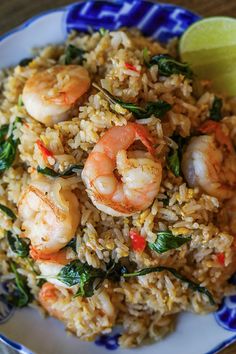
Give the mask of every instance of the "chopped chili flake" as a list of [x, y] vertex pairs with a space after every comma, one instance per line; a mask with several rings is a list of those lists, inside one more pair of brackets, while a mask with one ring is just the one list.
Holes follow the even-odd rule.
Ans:
[[136, 67], [131, 64], [127, 62], [125, 62], [125, 67], [130, 70], [134, 71], [138, 73], [140, 73], [140, 72]]
[[217, 260], [219, 263], [220, 264], [223, 266], [225, 265], [225, 254], [223, 253], [218, 253], [217, 255], [216, 253]]
[[36, 143], [41, 152], [43, 156], [44, 160], [48, 161], [49, 156], [50, 157], [54, 157], [53, 153], [45, 147], [43, 143], [39, 140], [37, 140]]
[[202, 133], [204, 133], [209, 134], [214, 133], [215, 137], [219, 144], [224, 145], [225, 145], [227, 149], [231, 152], [233, 151], [233, 147], [231, 142], [230, 137], [225, 134], [222, 128], [222, 125], [218, 122], [216, 122], [212, 120], [207, 120], [198, 130]]
[[146, 241], [144, 237], [139, 234], [136, 230], [130, 230], [129, 236], [130, 236], [132, 246], [133, 250], [139, 252], [143, 252], [146, 246]]

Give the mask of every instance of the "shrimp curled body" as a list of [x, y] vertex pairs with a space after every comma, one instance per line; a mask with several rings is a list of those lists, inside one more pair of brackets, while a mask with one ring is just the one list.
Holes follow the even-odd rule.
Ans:
[[[131, 215], [144, 209], [149, 207], [158, 193], [162, 176], [162, 167], [160, 162], [154, 159], [153, 154], [152, 139], [146, 128], [139, 124], [133, 123], [129, 123], [125, 126], [110, 128], [102, 137], [95, 146], [89, 156], [82, 172], [82, 178], [87, 188], [88, 193], [94, 205], [100, 210], [112, 216], [124, 216]], [[136, 140], [140, 140], [149, 152], [141, 151], [133, 151], [127, 152], [127, 150]], [[118, 172], [119, 176], [115, 173]]]
[[27, 112], [34, 118], [47, 126], [51, 126], [54, 124], [67, 119], [69, 111], [80, 97], [89, 89], [90, 83], [88, 72], [84, 67], [76, 65], [57, 65], [48, 69], [38, 72], [28, 79], [24, 87], [22, 98]]
[[214, 136], [206, 135], [191, 138], [191, 140], [183, 156], [182, 163], [182, 171], [190, 187], [200, 187], [202, 190], [210, 195], [222, 200], [231, 198], [235, 194], [236, 182], [236, 153], [232, 151], [226, 153], [222, 147], [218, 146]]
[[19, 215], [22, 220], [22, 226], [25, 236], [31, 240], [31, 245], [39, 252], [43, 254], [48, 254], [59, 251], [62, 248], [73, 238], [80, 220], [79, 205], [77, 198], [73, 192], [68, 187], [63, 185], [63, 180], [60, 184], [60, 178], [56, 181], [52, 181], [44, 177], [42, 177], [32, 182], [23, 193], [18, 204], [18, 211]]

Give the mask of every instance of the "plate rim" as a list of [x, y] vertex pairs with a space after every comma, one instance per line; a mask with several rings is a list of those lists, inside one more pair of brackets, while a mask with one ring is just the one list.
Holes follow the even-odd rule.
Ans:
[[[52, 13], [61, 12], [65, 15], [68, 10], [78, 4], [89, 2], [98, 2], [117, 3], [121, 3], [125, 2], [121, 0], [83, 0], [81, 1], [76, 1], [64, 6], [56, 7], [48, 10], [42, 11], [24, 21], [20, 24], [7, 31], [0, 35], [0, 46], [2, 41], [6, 39], [12, 35], [23, 30], [39, 19]], [[21, 354], [36, 354], [27, 348], [19, 342], [10, 339], [4, 335], [0, 331], [0, 343], [3, 343], [7, 346], [17, 351]], [[164, 7], [166, 6], [174, 8], [178, 8], [183, 10], [195, 16], [199, 17], [200, 20], [202, 17], [198, 12], [192, 11], [188, 9], [183, 6], [176, 5], [171, 3], [164, 3], [160, 1], [150, 0], [136, 0], [149, 3], [160, 5]], [[214, 348], [206, 353], [204, 354], [217, 354], [220, 350], [225, 348], [232, 343], [236, 342], [236, 335], [235, 335], [221, 342]], [[133, 0], [124, 0], [128, 2]]]
[[[75, 1], [70, 4], [63, 6], [53, 8], [48, 10], [42, 11], [41, 11], [37, 14], [33, 16], [32, 16], [17, 26], [16, 26], [0, 35], [0, 45], [3, 40], [7, 38], [13, 34], [21, 31], [30, 26], [31, 24], [32, 23], [36, 21], [40, 18], [45, 16], [51, 13], [59, 12], [63, 12], [65, 13], [71, 8], [78, 4], [80, 4], [88, 2], [101, 2], [116, 3], [120, 3], [132, 1], [132, 0], [84, 0], [80, 1]], [[174, 8], [178, 8], [183, 10], [195, 16], [199, 17], [200, 20], [202, 17], [199, 13], [190, 10], [182, 6], [177, 5], [170, 3], [164, 3], [160, 1], [150, 0], [135, 0], [137, 1], [150, 3], [160, 5], [165, 7], [166, 6]]]

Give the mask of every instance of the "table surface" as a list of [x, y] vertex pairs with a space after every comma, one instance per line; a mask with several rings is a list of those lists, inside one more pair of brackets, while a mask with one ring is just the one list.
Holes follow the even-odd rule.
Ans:
[[[76, 1], [60, 0], [12, 0], [0, 0], [0, 35], [19, 25], [26, 20], [31, 17], [37, 14], [46, 10], [72, 3]], [[160, 0], [165, 3], [169, 2], [186, 7], [195, 12], [203, 16], [214, 16], [219, 15], [236, 17], [236, 0], [174, 0], [170, 1]], [[223, 351], [222, 354], [235, 354], [236, 348], [234, 347]], [[12, 351], [8, 351], [5, 347], [0, 344], [0, 353], [13, 353]]]
[[[40, 12], [53, 8], [69, 4], [75, 1], [61, 0], [0, 0], [0, 34], [1, 34], [21, 24], [22, 22]], [[177, 5], [180, 5], [198, 13], [203, 16], [213, 16], [217, 15], [232, 16], [236, 16], [236, 0], [168, 0], [170, 1], [161, 0], [161, 2], [171, 2]]]

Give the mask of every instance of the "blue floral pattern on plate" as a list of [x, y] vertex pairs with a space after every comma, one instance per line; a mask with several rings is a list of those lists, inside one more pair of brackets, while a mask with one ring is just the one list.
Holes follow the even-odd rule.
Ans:
[[118, 348], [119, 346], [118, 340], [121, 335], [122, 334], [116, 333], [118, 334], [105, 334], [100, 336], [95, 340], [95, 344], [99, 346], [104, 346], [106, 349], [110, 350], [114, 350]]
[[0, 325], [10, 319], [14, 312], [14, 307], [6, 301], [5, 296], [6, 295], [9, 293], [9, 287], [8, 289], [9, 281], [4, 281], [0, 283]]
[[167, 43], [171, 38], [180, 36], [191, 24], [200, 19], [200, 16], [177, 6], [166, 4], [161, 4], [138, 0], [132, 0], [128, 1], [88, 1], [73, 5], [68, 9], [68, 13], [66, 17], [66, 28], [69, 33], [72, 29], [80, 31], [86, 31], [90, 28], [97, 30], [102, 27], [110, 30], [114, 30], [124, 26], [131, 27], [137, 27], [146, 35], [158, 40], [163, 43]]
[[236, 331], [236, 295], [231, 296], [225, 297], [220, 307], [216, 313], [215, 312], [215, 317], [218, 324], [227, 330]]
[[[222, 327], [227, 330], [234, 331], [236, 331], [236, 295], [232, 295], [232, 296], [225, 297], [221, 305], [215, 314], [215, 318], [218, 324]], [[229, 281], [231, 284], [236, 285], [236, 272], [231, 278]]]

